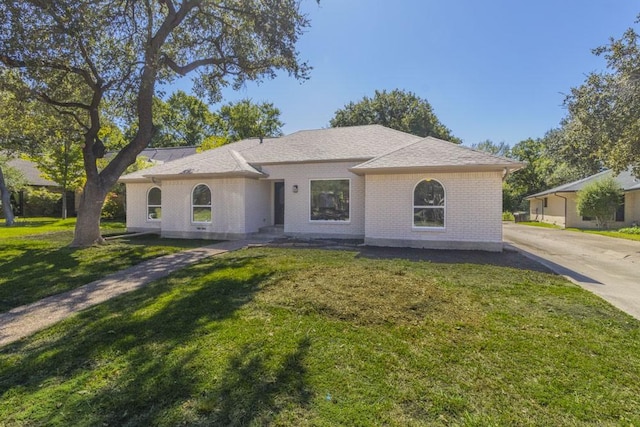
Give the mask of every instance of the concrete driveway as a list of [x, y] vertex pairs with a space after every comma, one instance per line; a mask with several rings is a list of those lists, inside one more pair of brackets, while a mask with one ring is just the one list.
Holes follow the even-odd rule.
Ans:
[[613, 238], [584, 233], [514, 224], [515, 223], [504, 223], [503, 230], [504, 241], [536, 259], [557, 273], [564, 275], [584, 288], [598, 295], [612, 304], [640, 320], [640, 242]]

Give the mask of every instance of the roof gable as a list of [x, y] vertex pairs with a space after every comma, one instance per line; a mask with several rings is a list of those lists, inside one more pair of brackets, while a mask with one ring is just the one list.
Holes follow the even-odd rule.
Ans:
[[351, 171], [363, 173], [386, 172], [409, 170], [444, 169], [449, 170], [459, 168], [493, 169], [497, 170], [505, 168], [512, 170], [518, 169], [524, 166], [521, 162], [479, 151], [453, 143], [432, 137], [427, 137], [411, 144], [379, 156], [371, 160], [354, 167]]

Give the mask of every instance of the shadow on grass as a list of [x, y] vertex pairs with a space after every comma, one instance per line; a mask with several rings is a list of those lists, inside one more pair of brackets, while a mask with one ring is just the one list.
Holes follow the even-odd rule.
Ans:
[[2, 252], [4, 257], [0, 261], [0, 313], [8, 311], [19, 306], [37, 301], [49, 296], [58, 294], [74, 289], [110, 274], [127, 268], [152, 258], [173, 252], [179, 248], [192, 248], [202, 244], [191, 241], [182, 242], [149, 237], [124, 239], [120, 242], [98, 247], [82, 248], [72, 248], [65, 246], [70, 241], [67, 233], [64, 241], [31, 241], [27, 239], [6, 241]]
[[403, 248], [371, 247], [367, 247], [359, 248], [357, 257], [375, 259], [402, 259], [414, 261], [426, 261], [444, 264], [468, 264], [487, 265], [503, 267], [509, 267], [546, 273], [550, 273], [552, 271], [541, 264], [514, 251], [493, 252], [464, 250], [442, 250]]
[[[221, 425], [244, 425], [257, 421], [261, 423], [289, 404], [305, 405], [309, 398], [304, 382], [305, 372], [302, 363], [309, 348], [309, 342], [303, 338], [283, 359], [262, 351], [263, 343], [251, 337], [241, 350], [223, 359], [227, 366], [208, 366], [208, 354], [215, 351], [215, 339], [208, 336], [219, 332], [225, 320], [233, 317], [238, 310], [253, 299], [255, 293], [272, 274], [259, 266], [260, 260], [255, 257], [229, 257], [222, 261], [213, 259], [176, 273], [169, 279], [156, 282], [145, 289], [110, 301], [85, 312], [26, 341], [0, 349], [0, 396], [23, 395], [4, 415], [5, 421], [53, 425], [151, 425], [183, 423], [184, 408], [192, 405], [193, 424], [203, 418]], [[202, 369], [223, 373], [212, 385], [200, 383], [210, 375]], [[37, 396], [44, 391], [46, 396], [40, 400]]]

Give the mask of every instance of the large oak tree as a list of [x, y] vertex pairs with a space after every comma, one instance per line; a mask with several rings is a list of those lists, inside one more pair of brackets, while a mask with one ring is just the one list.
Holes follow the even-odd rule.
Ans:
[[[295, 44], [308, 23], [297, 0], [59, 0], [5, 0], [0, 3], [0, 65], [18, 70], [30, 93], [40, 101], [53, 106], [84, 128], [82, 148], [86, 180], [80, 203], [73, 246], [83, 246], [102, 241], [99, 226], [101, 208], [107, 193], [127, 167], [150, 142], [154, 134], [152, 106], [158, 87], [169, 83], [177, 77], [194, 73], [196, 94], [208, 94], [212, 101], [220, 100], [220, 88], [230, 84], [237, 89], [247, 81], [275, 77], [276, 71], [283, 70], [297, 78], [308, 78], [309, 67], [299, 59]], [[116, 154], [104, 169], [99, 170], [97, 160], [104, 156], [105, 146], [99, 135], [105, 115], [111, 111], [128, 112], [137, 123], [137, 130], [127, 145]], [[82, 87], [74, 96], [61, 88]]]
[[357, 102], [351, 102], [335, 112], [334, 116], [330, 121], [330, 127], [336, 127], [377, 124], [423, 137], [431, 136], [458, 143], [462, 142], [453, 135], [449, 129], [441, 123], [433, 111], [432, 107], [428, 101], [419, 97], [412, 92], [395, 89], [389, 92], [376, 90], [372, 98], [366, 96]]

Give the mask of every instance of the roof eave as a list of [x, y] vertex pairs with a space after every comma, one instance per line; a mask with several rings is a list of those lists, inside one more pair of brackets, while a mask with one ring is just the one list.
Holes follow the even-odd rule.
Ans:
[[520, 169], [525, 166], [521, 164], [497, 164], [493, 165], [449, 165], [427, 166], [413, 166], [391, 167], [380, 167], [372, 168], [370, 167], [360, 168], [356, 166], [348, 170], [356, 175], [377, 174], [394, 174], [419, 173], [430, 172], [434, 173], [439, 172], [486, 172], [490, 171], [501, 172], [505, 172], [505, 168], [510, 172]]

